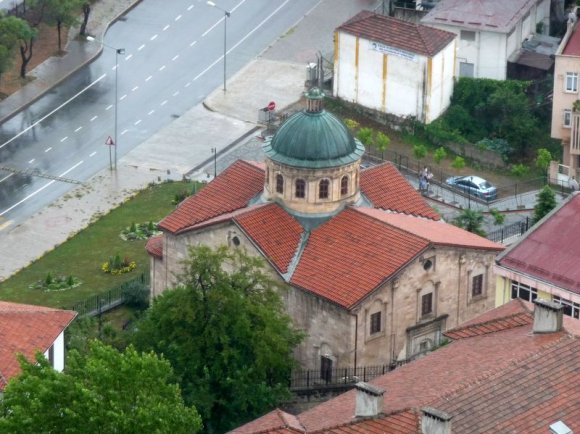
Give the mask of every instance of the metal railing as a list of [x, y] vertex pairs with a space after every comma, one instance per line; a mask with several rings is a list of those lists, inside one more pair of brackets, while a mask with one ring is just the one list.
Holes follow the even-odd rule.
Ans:
[[486, 237], [490, 240], [495, 242], [502, 243], [510, 238], [522, 236], [531, 226], [531, 222], [529, 217], [526, 217], [525, 220], [511, 224], [505, 226], [501, 228], [494, 231], [489, 232]]

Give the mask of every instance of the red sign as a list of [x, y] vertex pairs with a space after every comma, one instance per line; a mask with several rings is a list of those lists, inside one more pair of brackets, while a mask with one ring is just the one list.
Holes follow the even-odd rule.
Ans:
[[115, 144], [115, 143], [110, 135], [109, 137], [108, 135], [107, 141], [106, 139], [105, 145], [112, 146], [116, 145]]
[[276, 105], [274, 101], [273, 101], [269, 102], [269, 103], [267, 107], [268, 110], [271, 111], [275, 110]]

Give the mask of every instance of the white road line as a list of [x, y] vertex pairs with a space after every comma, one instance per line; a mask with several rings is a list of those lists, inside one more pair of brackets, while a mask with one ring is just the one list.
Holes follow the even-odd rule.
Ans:
[[136, 85], [133, 89], [132, 87], [132, 92], [133, 92], [139, 89], [138, 85], [137, 87]]
[[148, 115], [151, 115], [155, 113], [155, 110], [152, 110], [148, 112]]
[[190, 86], [191, 84], [191, 82], [187, 82], [189, 83], [186, 83], [184, 87], [186, 88]]
[[94, 157], [92, 156], [96, 155], [97, 152], [95, 151], [93, 152], [88, 156], [90, 157]]
[[81, 94], [101, 80], [107, 75], [103, 74], [93, 82], [77, 93], [70, 98], [62, 104], [34, 123], [7, 141], [0, 145], [0, 149], [2, 148], [30, 130], [66, 105]]
[[44, 152], [46, 153], [52, 150], [52, 147], [50, 147], [46, 149], [45, 150]]
[[68, 136], [66, 136], [64, 137], [59, 141], [62, 143], [68, 139]]
[[152, 78], [151, 74], [150, 76], [149, 76], [144, 80], [147, 82], [152, 79]]
[[28, 161], [30, 162], [27, 163], [31, 164], [36, 160], [34, 158]]
[[172, 61], [174, 61], [178, 59], [179, 58], [179, 54], [177, 55], [175, 55], [172, 59]]
[[166, 104], [167, 104], [167, 102], [169, 101], [165, 100], [163, 102], [162, 101], [160, 105], [163, 106]]
[[156, 34], [154, 35], [149, 39], [152, 41], [153, 41], [159, 36]]
[[[202, 37], [204, 37], [212, 30], [216, 27], [224, 20], [225, 16], [222, 16], [218, 21], [202, 34]], [[245, 3], [246, 0], [242, 0], [241, 2], [228, 12], [231, 14], [244, 3]], [[280, 8], [276, 9], [279, 10]], [[266, 20], [269, 19], [268, 17]], [[284, 5], [285, 4], [281, 5], [284, 6]], [[276, 12], [277, 11], [273, 12], [276, 13]]]
[[170, 25], [166, 25], [163, 29], [163, 31], [165, 31], [170, 28]]
[[110, 110], [113, 106], [114, 105], [110, 105], [106, 107], [106, 111]]
[[80, 131], [80, 129], [81, 131], [83, 127], [81, 126], [80, 126], [74, 130], [75, 133]]
[[193, 47], [197, 42], [198, 41], [194, 41], [190, 43], [190, 47]]
[[187, 8], [187, 11], [189, 11], [195, 6], [193, 4], [191, 5]]
[[[49, 186], [56, 182], [56, 180], [52, 180], [37, 190], [33, 192], [15, 204], [1, 212], [0, 211], [0, 216], [2, 216], [13, 209], [40, 192]], [[66, 175], [84, 162], [82, 159], [81, 161], [66, 171], [59, 175], [60, 178]]]
[[129, 55], [125, 57], [125, 61], [127, 61], [133, 57], [132, 53], [131, 55], [130, 53]]
[[142, 121], [140, 118], [139, 120], [137, 120], [134, 124], [135, 126], [139, 125]]
[[7, 179], [14, 175], [14, 173], [11, 173], [9, 174], [3, 178], [1, 180], [0, 178], [0, 182], [2, 182]]
[[175, 97], [178, 95], [179, 95], [179, 91], [177, 91], [173, 93], [172, 96]]
[[119, 100], [121, 101], [125, 99], [127, 96], [127, 94], [123, 94], [125, 95], [121, 96]]
[[128, 131], [127, 129], [126, 129], [122, 131], [121, 134], [122, 135], [126, 134]]
[[145, 46], [147, 45], [143, 44], [139, 47], [138, 46], [138, 51], [140, 51], [145, 48]]
[[116, 65], [111, 68], [114, 72], [117, 68], [117, 65]]
[[181, 13], [180, 15], [178, 15], [175, 19], [175, 21], [177, 21], [181, 19], [182, 17]]
[[160, 67], [159, 70], [160, 71], [162, 71], [167, 67], [164, 65]]
[[[233, 51], [235, 49], [254, 33], [261, 27], [287, 4], [291, 1], [289, 0], [285, 0], [282, 4], [269, 15], [253, 29], [248, 33], [240, 40], [226, 52], [226, 55]], [[218, 63], [222, 60], [224, 56], [222, 55], [215, 61], [203, 71], [194, 78], [194, 82], [195, 81], [206, 73]], [[246, 0], [243, 0], [240, 4], [236, 6], [236, 8], [242, 4]]]
[[90, 122], [92, 122], [98, 118], [98, 115], [93, 116], [90, 120]]

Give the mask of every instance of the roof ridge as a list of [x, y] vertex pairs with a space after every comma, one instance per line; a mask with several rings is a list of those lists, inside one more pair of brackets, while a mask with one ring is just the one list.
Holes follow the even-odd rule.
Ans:
[[306, 432], [306, 430], [304, 426], [297, 416], [294, 416], [278, 408], [276, 408], [276, 412], [277, 411], [279, 416], [285, 424], [285, 428], [290, 429], [292, 429], [298, 431], [295, 427], [291, 425], [289, 421], [287, 420], [286, 415], [289, 415], [294, 417], [299, 424], [302, 431], [300, 432]]
[[[533, 318], [531, 312], [527, 311], [525, 312], [519, 312], [509, 315], [498, 318], [493, 319], [483, 322], [470, 324], [466, 326], [458, 327], [445, 331], [444, 334], [446, 335], [449, 333], [456, 333], [478, 327], [486, 326], [495, 323], [512, 319], [516, 317], [525, 316], [531, 321]], [[527, 322], [525, 323], [519, 324], [508, 327], [502, 330], [508, 330], [513, 328], [520, 327], [531, 323]], [[478, 334], [478, 336], [498, 332], [496, 329], [492, 331]]]
[[305, 230], [303, 226], [303, 231], [299, 242], [294, 255], [288, 266], [288, 271], [280, 276], [287, 282], [290, 282], [295, 271], [306, 248], [309, 239], [311, 234], [311, 230]]
[[326, 433], [333, 429], [355, 425], [369, 420], [370, 419], [384, 419], [398, 415], [402, 413], [408, 412], [416, 416], [418, 414], [415, 409], [410, 407], [405, 408], [388, 413], [384, 412], [380, 412], [376, 417], [368, 418], [370, 417], [355, 417], [351, 420], [345, 423], [341, 423], [334, 425], [327, 426], [310, 432], [310, 434]]
[[[351, 209], [358, 212], [363, 215], [381, 223], [392, 228], [413, 236], [425, 241], [430, 245], [435, 244], [432, 241], [409, 230], [401, 228], [397, 226], [390, 223], [386, 222], [375, 216], [368, 214], [364, 212], [362, 207], [348, 207]], [[395, 211], [388, 210], [378, 207], [380, 208], [368, 208], [371, 209], [382, 211], [382, 212], [407, 216], [414, 218], [423, 218], [430, 221], [437, 222], [441, 222], [439, 221], [420, 216], [416, 216], [411, 214], [407, 214]]]

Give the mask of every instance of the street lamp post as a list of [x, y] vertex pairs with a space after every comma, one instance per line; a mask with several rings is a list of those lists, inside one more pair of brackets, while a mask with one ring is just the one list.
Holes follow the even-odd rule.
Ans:
[[216, 178], [217, 174], [217, 148], [213, 147], [212, 149], [211, 147], [211, 151], [214, 156], [214, 179]]
[[231, 16], [231, 12], [218, 6], [212, 1], [208, 0], [207, 5], [214, 7], [224, 12], [224, 52], [223, 56], [224, 60], [224, 64], [223, 75], [224, 75], [223, 82], [224, 82], [223, 87], [223, 91], [226, 92], [226, 66], [227, 44], [226, 45], [227, 38], [227, 19]]
[[102, 40], [98, 41], [92, 36], [87, 36], [86, 39], [92, 42], [99, 42], [103, 46], [110, 49], [115, 50], [115, 91], [114, 114], [114, 138], [112, 146], [114, 146], [114, 167], [111, 160], [111, 148], [109, 147], [110, 166], [110, 170], [117, 170], [117, 148], [118, 144], [117, 140], [118, 124], [118, 65], [119, 67], [118, 56], [122, 55], [126, 52], [124, 48], [117, 48], [109, 45], [105, 43]]

